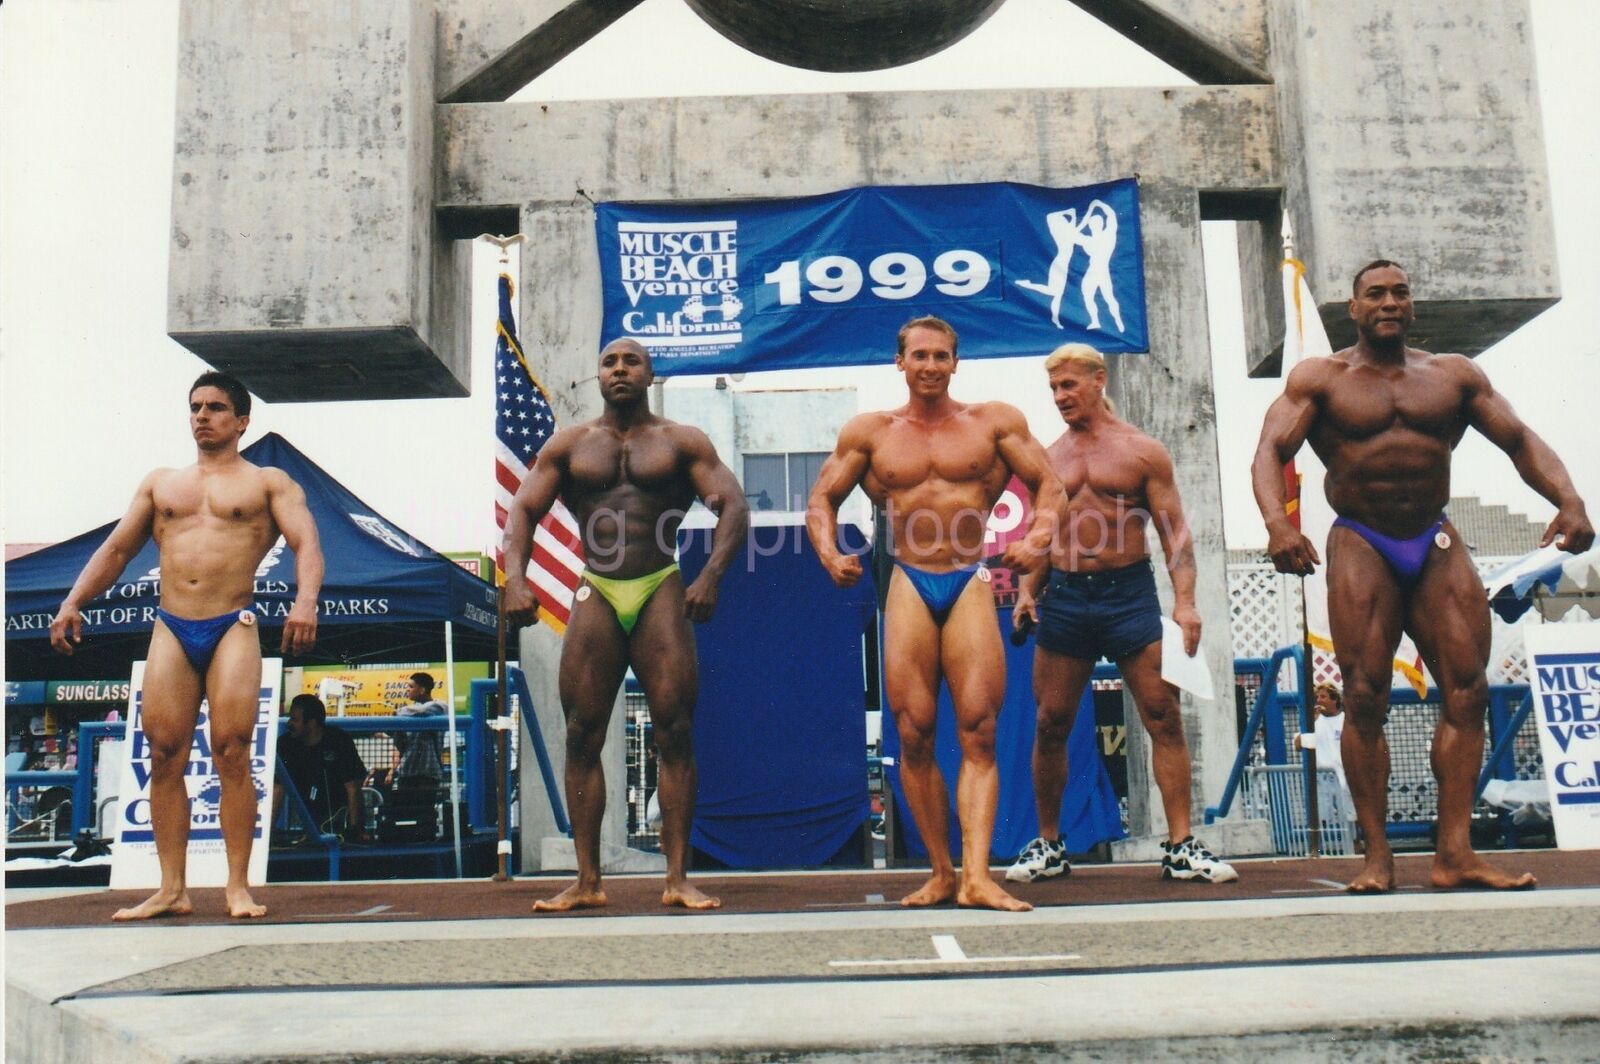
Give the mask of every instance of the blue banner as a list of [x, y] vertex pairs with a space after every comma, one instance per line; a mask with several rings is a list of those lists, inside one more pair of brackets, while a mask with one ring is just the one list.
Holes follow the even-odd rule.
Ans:
[[936, 314], [956, 328], [962, 358], [1041, 356], [1065, 342], [1082, 341], [1105, 353], [1148, 350], [1137, 182], [1127, 179], [1072, 189], [1051, 189], [1008, 183], [907, 187], [868, 187], [799, 199], [683, 205], [602, 203], [595, 212], [603, 292], [603, 341], [631, 337], [649, 349], [660, 376], [888, 363], [900, 325], [919, 315]]

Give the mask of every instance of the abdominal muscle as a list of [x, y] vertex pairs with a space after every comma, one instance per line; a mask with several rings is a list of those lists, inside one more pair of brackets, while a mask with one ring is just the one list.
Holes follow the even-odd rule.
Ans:
[[946, 571], [983, 561], [988, 515], [999, 494], [980, 481], [954, 482], [932, 477], [912, 488], [886, 493], [882, 503], [887, 511], [897, 560], [932, 571]]
[[1146, 519], [1142, 511], [1100, 498], [1087, 503], [1075, 499], [1069, 507], [1065, 524], [1065, 532], [1052, 547], [1051, 562], [1053, 568], [1073, 572], [1096, 572], [1122, 568], [1147, 558], [1149, 554], [1146, 536]]
[[232, 525], [217, 520], [197, 519], [173, 521], [159, 536], [161, 575], [161, 607], [174, 615], [191, 619], [207, 618], [252, 606], [255, 572], [272, 541], [269, 528]]

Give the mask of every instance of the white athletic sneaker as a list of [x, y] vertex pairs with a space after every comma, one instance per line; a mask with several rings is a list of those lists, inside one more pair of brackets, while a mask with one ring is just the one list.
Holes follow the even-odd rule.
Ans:
[[1176, 844], [1163, 842], [1162, 877], [1183, 880], [1198, 879], [1214, 883], [1230, 882], [1238, 879], [1238, 874], [1234, 868], [1216, 857], [1191, 835]]
[[1039, 837], [1030, 842], [1010, 869], [1006, 872], [1005, 879], [1014, 882], [1030, 882], [1038, 879], [1071, 873], [1071, 868], [1066, 856], [1065, 845], [1060, 841], [1049, 841]]

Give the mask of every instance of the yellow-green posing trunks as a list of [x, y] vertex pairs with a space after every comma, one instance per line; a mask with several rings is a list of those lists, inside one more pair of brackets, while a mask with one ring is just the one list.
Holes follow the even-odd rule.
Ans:
[[617, 579], [599, 576], [587, 570], [583, 574], [585, 580], [610, 603], [625, 633], [631, 633], [644, 607], [658, 588], [669, 576], [679, 571], [678, 565], [673, 563], [660, 570], [640, 577], [628, 579]]

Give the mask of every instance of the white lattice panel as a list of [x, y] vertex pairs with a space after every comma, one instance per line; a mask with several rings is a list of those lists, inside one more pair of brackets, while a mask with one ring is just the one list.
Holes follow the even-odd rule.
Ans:
[[1292, 629], [1287, 622], [1289, 617], [1298, 618], [1300, 609], [1298, 581], [1289, 582], [1269, 564], [1251, 563], [1228, 565], [1228, 580], [1233, 656], [1247, 658], [1267, 658], [1276, 650], [1297, 640], [1297, 625]]
[[[1266, 658], [1279, 648], [1300, 642], [1300, 580], [1279, 574], [1269, 563], [1237, 563], [1227, 566], [1234, 657]], [[1526, 683], [1526, 658], [1515, 628], [1492, 614], [1493, 634], [1491, 659], [1487, 670], [1489, 683]], [[1315, 683], [1341, 683], [1340, 673], [1332, 656], [1317, 651], [1314, 655]], [[1508, 557], [1485, 557], [1473, 559], [1479, 575], [1483, 577], [1516, 559]], [[1298, 680], [1288, 668], [1280, 679], [1280, 690], [1298, 690]], [[1396, 672], [1391, 680], [1394, 687], [1409, 687], [1409, 681], [1402, 673]]]

